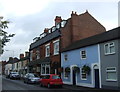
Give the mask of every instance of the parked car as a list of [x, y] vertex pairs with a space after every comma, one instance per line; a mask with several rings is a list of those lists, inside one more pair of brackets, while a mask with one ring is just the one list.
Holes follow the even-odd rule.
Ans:
[[62, 87], [63, 83], [63, 82], [59, 75], [53, 74], [49, 74], [51, 75], [46, 75], [42, 78], [40, 80], [40, 86], [47, 86], [49, 88], [53, 86], [57, 86]]
[[12, 79], [20, 79], [20, 76], [18, 72], [12, 72], [9, 74], [9, 78]]
[[36, 74], [32, 73], [28, 73], [24, 76], [23, 81], [24, 79], [24, 83], [39, 83], [40, 77]]

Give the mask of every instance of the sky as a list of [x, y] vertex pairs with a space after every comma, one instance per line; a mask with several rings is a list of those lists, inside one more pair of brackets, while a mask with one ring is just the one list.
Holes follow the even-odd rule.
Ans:
[[85, 12], [86, 12], [87, 9], [89, 13], [108, 30], [118, 27], [118, 2], [119, 0], [78, 0], [35, 0], [0, 0], [0, 16], [3, 16], [5, 20], [9, 20], [10, 22], [11, 23], [7, 26], [10, 27], [4, 31], [6, 31], [9, 33], [14, 33], [15, 35], [11, 40], [9, 43], [8, 42], [4, 48], [4, 50], [5, 50], [3, 54], [0, 58], [0, 61], [5, 60], [3, 61], [8, 60], [9, 57], [18, 57], [19, 59], [19, 54], [21, 53], [25, 53], [25, 51], [29, 51], [29, 47], [30, 45], [33, 41], [33, 39], [41, 34], [45, 28], [50, 28], [55, 25], [55, 24], [54, 20], [56, 16], [61, 16], [63, 20], [64, 19], [66, 20], [71, 17], [72, 10], [73, 11], [77, 12], [77, 14], [81, 14]]

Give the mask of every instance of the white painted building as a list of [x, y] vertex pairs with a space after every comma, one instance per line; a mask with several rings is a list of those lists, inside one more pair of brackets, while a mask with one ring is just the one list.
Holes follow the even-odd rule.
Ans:
[[8, 75], [12, 70], [12, 65], [13, 64], [9, 63], [5, 65], [5, 75]]

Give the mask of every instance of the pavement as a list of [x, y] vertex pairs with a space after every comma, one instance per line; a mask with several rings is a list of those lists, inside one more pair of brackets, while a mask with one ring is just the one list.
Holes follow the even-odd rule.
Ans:
[[0, 73], [0, 92], [2, 91], [2, 75]]
[[108, 89], [94, 88], [85, 87], [73, 85], [63, 85], [64, 88], [69, 89], [72, 91], [85, 92], [108, 92], [106, 91], [111, 92], [120, 92], [120, 90], [112, 90]]

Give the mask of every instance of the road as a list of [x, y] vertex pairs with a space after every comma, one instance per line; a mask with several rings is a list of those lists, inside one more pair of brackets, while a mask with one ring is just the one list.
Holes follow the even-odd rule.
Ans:
[[21, 92], [26, 91], [24, 92], [33, 91], [37, 92], [35, 91], [43, 92], [44, 91], [51, 92], [56, 91], [54, 92], [58, 91], [56, 92], [60, 91], [59, 92], [63, 91], [61, 92], [66, 91], [69, 89], [63, 88], [57, 88], [59, 87], [49, 89], [46, 87], [41, 87], [37, 84], [25, 84], [23, 81], [19, 80], [14, 80], [8, 79], [4, 77], [2, 77], [2, 88], [3, 92], [8, 90], [12, 92], [15, 91], [16, 92], [21, 91], [23, 91]]
[[26, 84], [21, 80], [13, 80], [3, 77], [5, 76], [1, 77], [0, 75], [0, 88], [2, 88], [2, 92], [108, 92], [106, 91], [113, 92], [120, 92], [116, 90], [110, 90], [102, 89], [104, 90], [100, 89], [95, 89], [91, 88], [79, 87], [73, 86], [75, 87], [69, 86], [65, 86], [64, 84], [63, 88], [57, 88], [59, 87], [55, 88], [51, 88], [49, 89], [46, 87], [40, 87], [39, 84]]

